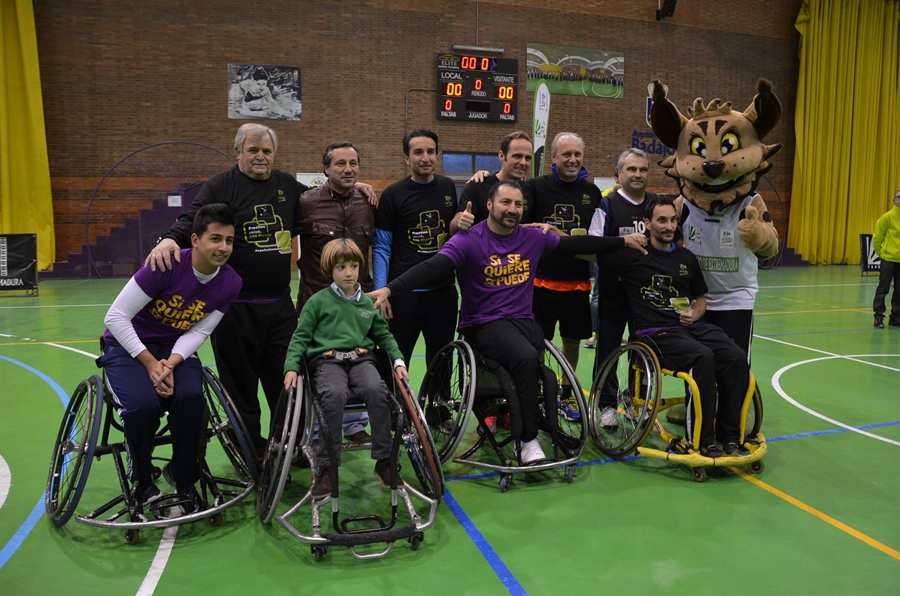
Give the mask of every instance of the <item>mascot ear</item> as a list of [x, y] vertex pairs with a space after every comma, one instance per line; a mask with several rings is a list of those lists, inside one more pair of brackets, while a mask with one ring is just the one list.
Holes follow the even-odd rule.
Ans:
[[782, 113], [781, 103], [772, 91], [771, 83], [767, 80], [761, 78], [758, 82], [758, 93], [755, 97], [753, 102], [743, 114], [747, 119], [753, 123], [759, 139], [763, 139], [767, 134], [773, 130], [779, 121]]
[[653, 105], [651, 109], [651, 118], [652, 130], [664, 145], [670, 148], [677, 148], [679, 135], [687, 120], [679, 111], [673, 103], [666, 98], [664, 87], [659, 80], [654, 80]]

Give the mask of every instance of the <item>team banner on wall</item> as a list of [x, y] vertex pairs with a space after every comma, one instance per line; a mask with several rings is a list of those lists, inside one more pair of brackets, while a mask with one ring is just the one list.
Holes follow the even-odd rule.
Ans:
[[23, 290], [37, 294], [37, 234], [6, 234], [0, 236], [0, 292], [14, 290]]
[[528, 43], [527, 51], [526, 90], [534, 93], [541, 81], [545, 81], [551, 93], [556, 94], [606, 98], [624, 98], [624, 53], [581, 48]]
[[300, 120], [302, 112], [301, 93], [301, 67], [258, 65], [250, 65], [228, 64], [229, 89], [228, 96], [228, 118], [233, 119], [257, 119]]
[[860, 234], [860, 262], [863, 273], [876, 272], [880, 272], [881, 259], [877, 255], [874, 250], [871, 234]]
[[532, 177], [535, 177], [543, 175], [545, 149], [549, 117], [550, 101], [550, 93], [547, 86], [544, 81], [540, 81], [535, 93], [535, 100], [533, 114], [533, 130], [532, 134], [533, 144]]

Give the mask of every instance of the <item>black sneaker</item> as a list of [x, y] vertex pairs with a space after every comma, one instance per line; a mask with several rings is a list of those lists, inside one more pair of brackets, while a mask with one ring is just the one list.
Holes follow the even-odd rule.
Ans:
[[188, 515], [203, 510], [204, 506], [201, 497], [193, 485], [186, 485], [177, 490], [178, 494], [184, 501], [182, 504], [183, 515]]
[[[884, 317], [880, 315], [874, 315], [874, 328], [877, 328], [882, 329], [885, 327], [884, 322]], [[900, 325], [900, 322], [896, 323]], [[893, 324], [895, 323], [890, 323]]]
[[[390, 459], [383, 459], [376, 462], [374, 470], [374, 474], [379, 480], [382, 486], [389, 489], [391, 488], [391, 474]], [[397, 487], [402, 488], [405, 484], [398, 474], [397, 483]]]
[[720, 458], [726, 456], [726, 452], [717, 444], [713, 444], [704, 448], [700, 447], [700, 454], [705, 457], [714, 458]]
[[314, 499], [321, 499], [330, 496], [332, 492], [331, 481], [328, 467], [324, 467], [319, 470], [311, 490], [311, 494]]
[[889, 326], [893, 326], [900, 327], [900, 318], [894, 317], [890, 317], [888, 323]]
[[729, 456], [738, 457], [743, 455], [743, 450], [740, 445], [736, 442], [732, 441], [727, 443], [724, 448], [725, 453]]
[[142, 505], [148, 505], [160, 499], [164, 495], [156, 485], [151, 482], [144, 490], [138, 490], [138, 494], [136, 495]]

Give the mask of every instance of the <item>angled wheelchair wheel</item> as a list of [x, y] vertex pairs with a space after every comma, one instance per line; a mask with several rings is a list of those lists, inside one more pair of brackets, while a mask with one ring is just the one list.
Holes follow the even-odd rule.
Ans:
[[441, 463], [437, 456], [437, 450], [430, 431], [425, 421], [425, 417], [407, 380], [402, 379], [398, 386], [407, 415], [407, 428], [404, 433], [403, 440], [408, 456], [424, 494], [440, 502], [444, 493], [444, 478]]
[[45, 510], [54, 525], [60, 527], [66, 523], [73, 513], [79, 501], [89, 474], [101, 424], [103, 397], [102, 381], [98, 375], [93, 375], [78, 385], [70, 400], [60, 426], [52, 456], [48, 478], [45, 499]]
[[[631, 342], [614, 350], [602, 363], [593, 383], [589, 399], [590, 403], [589, 429], [596, 445], [605, 454], [614, 457], [623, 457], [634, 451], [645, 439], [653, 426], [660, 403], [660, 366], [655, 353], [643, 343]], [[604, 407], [599, 398], [602, 387], [615, 388], [615, 420], [603, 420]]]
[[576, 373], [558, 348], [552, 343], [545, 339], [544, 363], [556, 377], [557, 383], [560, 387], [565, 384], [572, 386], [572, 397], [574, 401], [567, 404], [560, 404], [557, 410], [557, 417], [559, 446], [566, 452], [567, 457], [580, 456], [587, 439], [587, 427], [588, 411], [582, 387]]
[[755, 384], [754, 391], [752, 397], [752, 401], [747, 411], [745, 423], [745, 434], [750, 438], [755, 439], [761, 428], [763, 417], [763, 405], [761, 395], [758, 384]]
[[227, 456], [240, 477], [246, 481], [257, 481], [258, 471], [255, 454], [248, 440], [248, 433], [231, 399], [224, 390], [219, 379], [208, 367], [203, 367], [204, 391], [209, 411], [211, 429], [220, 442]]
[[431, 431], [441, 464], [449, 461], [461, 440], [470, 415], [475, 389], [475, 358], [470, 346], [464, 341], [456, 340], [443, 347], [434, 358], [426, 371], [419, 394], [419, 400], [423, 407], [426, 421]]
[[257, 483], [257, 510], [263, 523], [268, 524], [274, 516], [289, 474], [292, 459], [298, 440], [302, 410], [303, 385], [302, 379], [297, 388], [289, 391], [282, 390], [276, 410], [272, 413], [269, 438]]

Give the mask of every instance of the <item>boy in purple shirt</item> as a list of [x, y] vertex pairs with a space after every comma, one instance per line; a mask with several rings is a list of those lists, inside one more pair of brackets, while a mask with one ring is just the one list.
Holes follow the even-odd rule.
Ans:
[[508, 371], [514, 380], [522, 414], [521, 427], [513, 420], [513, 433], [520, 442], [519, 459], [523, 465], [546, 459], [537, 439], [539, 427], [538, 382], [545, 338], [532, 313], [534, 270], [539, 259], [546, 254], [565, 255], [603, 253], [627, 246], [644, 252], [645, 236], [638, 234], [616, 238], [574, 237], [546, 234], [554, 228], [547, 224], [519, 225], [523, 209], [522, 184], [517, 181], [502, 181], [492, 190], [487, 203], [488, 219], [453, 236], [435, 257], [414, 267], [382, 288], [370, 294], [378, 306], [394, 293], [410, 290], [426, 283], [433, 278], [455, 270], [462, 297], [459, 330], [482, 355], [496, 361]]
[[146, 267], [139, 270], [118, 295], [104, 319], [107, 329], [100, 340], [104, 354], [96, 360], [98, 367], [104, 368], [131, 447], [136, 498], [145, 505], [163, 496], [153, 481], [151, 457], [156, 433], [163, 413], [168, 411], [168, 423], [172, 437], [172, 459], [170, 473], [180, 494], [197, 509], [201, 503], [194, 485], [201, 477], [196, 452], [197, 435], [201, 431], [204, 406], [201, 364], [195, 353], [221, 319], [241, 289], [242, 280], [226, 262], [231, 255], [234, 236], [234, 216], [225, 204], [211, 204], [200, 209], [193, 222], [192, 248], [184, 250], [172, 269], [154, 272]]

